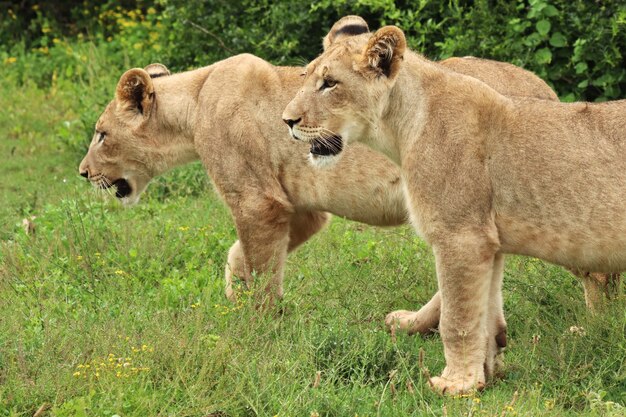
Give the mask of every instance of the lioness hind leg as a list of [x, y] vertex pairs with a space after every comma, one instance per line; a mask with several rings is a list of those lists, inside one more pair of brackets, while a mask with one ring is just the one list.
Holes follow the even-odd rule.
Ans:
[[488, 362], [488, 347], [495, 344], [495, 327], [488, 327], [491, 310], [496, 311], [497, 307], [491, 309], [489, 301], [498, 247], [497, 243], [490, 232], [471, 231], [450, 236], [443, 242], [433, 242], [441, 299], [441, 309], [440, 332], [444, 347], [446, 365], [441, 376], [431, 378], [431, 384], [436, 391], [448, 394], [459, 394], [483, 388], [486, 382], [485, 366]]
[[405, 331], [411, 335], [417, 333], [424, 335], [431, 333], [438, 327], [440, 319], [441, 307], [441, 299], [440, 292], [437, 292], [428, 302], [417, 311], [399, 310], [391, 312], [386, 316], [385, 323], [390, 330], [393, 326], [397, 330]]
[[507, 344], [506, 335], [507, 326], [503, 310], [502, 286], [504, 270], [504, 257], [501, 253], [497, 253], [494, 260], [492, 279], [489, 294], [489, 310], [488, 321], [487, 354], [485, 362], [485, 370], [486, 378], [488, 379], [494, 376], [501, 376], [503, 369], [503, 351]]
[[615, 298], [620, 284], [620, 273], [600, 273], [588, 272], [577, 270], [572, 270], [573, 273], [581, 279], [583, 285], [585, 301], [587, 308], [593, 313], [597, 311], [605, 301]]

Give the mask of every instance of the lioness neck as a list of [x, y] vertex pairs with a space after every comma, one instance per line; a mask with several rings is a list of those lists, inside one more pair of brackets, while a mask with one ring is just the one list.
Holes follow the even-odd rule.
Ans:
[[382, 143], [386, 143], [389, 149], [385, 153], [399, 165], [402, 165], [401, 155], [409, 155], [413, 151], [408, 147], [416, 144], [415, 140], [427, 133], [436, 133], [479, 132], [483, 123], [489, 123], [491, 132], [498, 132], [497, 125], [504, 122], [501, 117], [493, 117], [504, 107], [509, 106], [511, 101], [480, 81], [445, 69], [417, 54], [409, 53], [405, 56], [405, 62], [391, 91], [383, 114], [380, 132]]
[[432, 69], [427, 61], [415, 54], [411, 54], [405, 58], [405, 62], [390, 93], [382, 115], [382, 123], [379, 123], [377, 140], [379, 149], [397, 164], [401, 166], [401, 156], [405, 153], [407, 145], [411, 142], [411, 137], [418, 137], [423, 130], [427, 99], [424, 93], [423, 80], [432, 73]]
[[153, 127], [156, 132], [155, 137], [158, 142], [156, 151], [160, 164], [159, 170], [163, 172], [170, 169], [199, 159], [194, 143], [194, 135], [193, 135], [198, 107], [197, 93], [211, 71], [211, 66], [204, 68], [154, 79], [155, 93], [156, 100]]

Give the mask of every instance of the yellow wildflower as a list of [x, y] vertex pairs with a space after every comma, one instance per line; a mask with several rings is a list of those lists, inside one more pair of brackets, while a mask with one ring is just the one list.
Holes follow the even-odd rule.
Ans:
[[9, 57], [4, 60], [5, 65], [6, 64], [12, 64], [16, 62], [17, 60], [17, 58], [15, 57]]
[[115, 273], [117, 275], [124, 275], [125, 273], [124, 271], [120, 270], [116, 270]]
[[78, 377], [82, 374], [78, 371], [77, 371], [73, 373], [74, 378], [75, 377]]

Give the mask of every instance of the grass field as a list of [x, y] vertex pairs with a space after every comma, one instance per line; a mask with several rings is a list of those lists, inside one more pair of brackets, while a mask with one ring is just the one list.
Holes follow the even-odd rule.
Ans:
[[[45, 88], [0, 79], [0, 225], [0, 417], [32, 416], [42, 407], [38, 416], [215, 416], [619, 416], [626, 415], [626, 298], [623, 294], [595, 317], [585, 310], [581, 285], [563, 269], [529, 258], [509, 257], [504, 280], [505, 306], [509, 327], [505, 377], [477, 396], [442, 398], [429, 391], [424, 374], [438, 374], [444, 366], [442, 345], [437, 334], [427, 338], [399, 335], [394, 343], [382, 325], [385, 314], [394, 309], [419, 307], [437, 290], [432, 253], [408, 228], [378, 229], [339, 219], [289, 258], [282, 313], [260, 314], [243, 293], [240, 304], [231, 304], [223, 297], [223, 268], [226, 252], [236, 238], [227, 210], [217, 198], [199, 165], [187, 166], [155, 181], [137, 207], [123, 208], [113, 198], [97, 194], [76, 173], [97, 115], [111, 96], [119, 71], [104, 69], [88, 84], [59, 83]], [[26, 234], [20, 222], [34, 215], [35, 234]], [[572, 325], [585, 330], [571, 333]]]

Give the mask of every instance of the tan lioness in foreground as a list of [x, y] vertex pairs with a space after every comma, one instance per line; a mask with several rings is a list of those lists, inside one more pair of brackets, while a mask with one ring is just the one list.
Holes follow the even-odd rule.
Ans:
[[[482, 387], [499, 364], [497, 336], [503, 331], [501, 287], [505, 252], [538, 257], [571, 268], [603, 271], [622, 270], [626, 267], [626, 101], [565, 104], [551, 101], [506, 97], [476, 79], [449, 70], [407, 50], [403, 32], [393, 25], [375, 32], [337, 39], [316, 59], [307, 66], [304, 85], [282, 114], [294, 137], [315, 145], [330, 143], [335, 155], [351, 148], [350, 142], [360, 141], [385, 153], [402, 168], [411, 220], [419, 234], [433, 247], [441, 299], [440, 329], [447, 364], [441, 376], [430, 379], [433, 387], [440, 392], [459, 393]], [[404, 321], [406, 313], [397, 313], [394, 319]]]
[[[226, 270], [226, 295], [233, 299], [232, 279], [233, 274], [251, 283], [252, 271], [271, 274], [270, 297], [280, 297], [282, 293], [283, 267], [287, 254], [322, 228], [328, 218], [327, 211], [354, 220], [374, 225], [391, 226], [406, 223], [406, 214], [399, 169], [387, 159], [363, 146], [347, 150], [343, 159], [335, 168], [320, 172], [307, 164], [308, 145], [290, 140], [280, 119], [283, 108], [302, 84], [302, 68], [280, 68], [251, 55], [240, 55], [201, 69], [173, 75], [162, 65], [154, 64], [142, 69], [129, 70], [120, 78], [115, 97], [99, 118], [89, 151], [80, 165], [80, 172], [98, 187], [115, 186], [117, 196], [127, 202], [135, 202], [153, 177], [174, 167], [200, 158], [218, 191], [229, 207], [234, 219], [239, 240], [230, 248]], [[468, 58], [453, 59], [439, 63], [491, 82], [505, 94], [528, 95], [555, 100], [556, 96], [547, 85], [536, 76], [513, 65]], [[425, 332], [437, 326], [439, 318], [439, 297], [435, 296], [412, 320], [411, 332]], [[597, 304], [608, 286], [594, 278], [583, 279], [586, 297], [590, 305]], [[336, 25], [331, 33], [340, 37], [342, 28]], [[317, 148], [318, 155], [327, 152], [325, 148]], [[362, 22], [357, 30], [368, 31]]]

